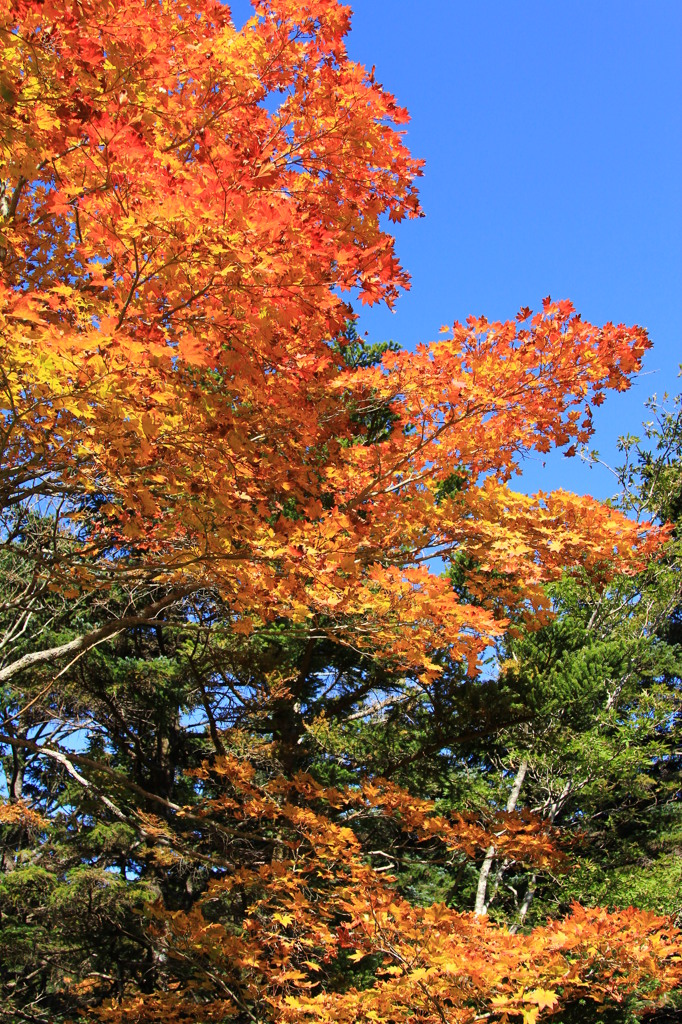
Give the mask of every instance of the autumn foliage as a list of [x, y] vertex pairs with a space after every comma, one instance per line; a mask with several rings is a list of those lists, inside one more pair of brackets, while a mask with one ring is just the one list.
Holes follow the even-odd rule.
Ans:
[[[592, 500], [561, 492], [525, 497], [508, 487], [523, 453], [584, 442], [605, 389], [625, 390], [649, 343], [643, 328], [585, 323], [567, 301], [551, 301], [504, 324], [474, 317], [414, 353], [386, 351], [377, 365], [352, 365], [345, 357], [352, 300], [393, 303], [408, 283], [385, 223], [421, 214], [415, 184], [422, 171], [400, 134], [408, 116], [366, 70], [348, 59], [344, 44], [351, 11], [334, 0], [262, 0], [241, 31], [220, 3], [3, 0], [0, 61], [2, 177], [0, 339], [3, 459], [0, 492], [5, 510], [32, 500], [57, 509], [63, 542], [58, 556], [34, 559], [35, 585], [75, 600], [122, 585], [145, 599], [78, 640], [74, 653], [200, 593], [216, 594], [236, 634], [248, 636], [267, 623], [288, 622], [431, 685], [440, 672], [439, 651], [475, 670], [480, 654], [510, 623], [549, 613], [543, 585], [575, 567], [601, 588], [617, 572], [635, 571], [658, 546], [665, 531], [647, 528]], [[576, 907], [568, 918], [521, 936], [439, 905], [417, 908], [391, 890], [391, 876], [372, 869], [351, 824], [361, 814], [383, 815], [421, 841], [476, 854], [491, 838], [514, 858], [545, 864], [559, 855], [541, 823], [511, 815], [486, 824], [442, 818], [430, 805], [377, 778], [343, 791], [322, 787], [312, 776], [278, 770], [276, 743], [259, 754], [267, 770], [224, 752], [193, 776], [212, 781], [203, 807], [172, 810], [182, 827], [140, 811], [136, 826], [170, 858], [200, 859], [216, 868], [209, 888], [190, 911], [170, 915], [158, 905], [149, 926], [179, 971], [166, 992], [135, 993], [95, 1011], [110, 1021], [463, 1021], [522, 1018], [529, 1024], [583, 995], [601, 1004], [640, 990], [654, 1000], [679, 977], [679, 943], [666, 922], [633, 910], [613, 914]], [[435, 555], [468, 560], [467, 601], [429, 567]], [[58, 655], [46, 648], [5, 666], [3, 679]], [[356, 985], [337, 983], [341, 960], [366, 971]]]
[[[654, 998], [679, 977], [674, 931], [664, 919], [632, 909], [614, 914], [575, 907], [570, 917], [524, 936], [514, 936], [480, 918], [456, 913], [441, 904], [417, 909], [391, 889], [392, 878], [377, 874], [363, 860], [363, 850], [350, 826], [362, 815], [398, 816], [400, 827], [422, 843], [435, 840], [451, 851], [483, 847], [491, 837], [473, 822], [438, 819], [430, 805], [378, 780], [349, 793], [321, 787], [308, 775], [274, 779], [264, 787], [255, 784], [253, 767], [236, 759], [220, 759], [199, 774], [224, 779], [225, 790], [202, 808], [203, 827], [219, 830], [227, 812], [230, 848], [241, 851], [241, 864], [213, 883], [192, 912], [169, 915], [158, 907], [152, 928], [184, 981], [170, 992], [136, 1000], [104, 1015], [104, 1020], [161, 1022], [172, 1018], [223, 1021], [250, 1008], [256, 1018], [291, 1022], [376, 1020], [407, 1021], [468, 1021], [487, 1011], [502, 1019], [518, 1016], [533, 1024], [541, 1013], [587, 994], [594, 1002], [620, 1001], [644, 983]], [[556, 853], [536, 824], [502, 816], [493, 824], [504, 855], [556, 864]], [[339, 961], [369, 966], [376, 979], [373, 985], [338, 991]], [[202, 850], [202, 825], [196, 822], [197, 855]], [[230, 918], [243, 914], [240, 931], [230, 928]], [[171, 849], [174, 839], [166, 827], [164, 833]], [[330, 820], [341, 810], [343, 824]], [[221, 922], [215, 921], [218, 906], [224, 911]], [[196, 999], [203, 1005], [197, 1017]]]

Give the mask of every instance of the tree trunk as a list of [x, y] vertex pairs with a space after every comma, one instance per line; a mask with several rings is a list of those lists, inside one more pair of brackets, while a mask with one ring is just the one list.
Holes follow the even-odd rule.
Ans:
[[[495, 846], [491, 845], [487, 851], [479, 875], [474, 912], [475, 916], [483, 916], [487, 911], [487, 904], [486, 900], [488, 880], [495, 856]], [[528, 767], [528, 760], [525, 756], [519, 766], [506, 806], [507, 813], [514, 812]]]
[[[530, 906], [535, 894], [537, 877], [535, 871], [530, 877], [524, 898], [519, 908], [517, 921], [510, 929], [510, 933], [516, 933], [523, 925]], [[550, 799], [546, 807], [546, 818], [552, 825], [568, 799], [572, 789], [572, 779], [568, 779], [560, 795], [554, 800]]]

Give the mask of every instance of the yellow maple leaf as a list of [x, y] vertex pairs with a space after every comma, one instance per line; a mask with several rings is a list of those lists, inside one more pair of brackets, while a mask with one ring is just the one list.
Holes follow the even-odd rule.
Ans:
[[536, 988], [524, 995], [524, 1002], [532, 1003], [537, 1005], [539, 1010], [552, 1008], [559, 1002], [559, 998], [556, 992], [540, 988]]

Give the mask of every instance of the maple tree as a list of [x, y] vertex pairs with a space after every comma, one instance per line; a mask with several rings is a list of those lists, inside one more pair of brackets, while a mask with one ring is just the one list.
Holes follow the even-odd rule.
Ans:
[[[29, 681], [2, 737], [15, 756], [14, 791], [2, 821], [11, 831], [46, 827], [23, 802], [20, 757], [28, 753], [57, 762], [92, 799], [148, 843], [157, 862], [210, 864], [205, 896], [156, 925], [171, 962], [185, 965], [150, 997], [120, 992], [120, 1003], [101, 1011], [112, 1020], [333, 1019], [469, 1020], [480, 1012], [532, 1021], [589, 988], [590, 999], [617, 999], [650, 986], [654, 997], [676, 983], [678, 945], [666, 922], [632, 910], [618, 915], [578, 910], [565, 921], [520, 937], [438, 906], [417, 909], [395, 893], [347, 824], [359, 807], [446, 849], [486, 850], [490, 836], [472, 821], [451, 822], [388, 782], [370, 778], [345, 788], [327, 787], [301, 771], [300, 741], [307, 729], [324, 729], [324, 706], [305, 724], [298, 710], [308, 672], [264, 671], [256, 694], [271, 743], [234, 754], [243, 733], [218, 730], [208, 694], [225, 651], [250, 652], [282, 628], [310, 661], [323, 645], [354, 663], [354, 683], [336, 696], [335, 711], [361, 708], [368, 694], [383, 687], [429, 688], [441, 677], [443, 653], [474, 676], [481, 652], [513, 622], [543, 622], [550, 613], [545, 584], [576, 567], [599, 589], [617, 572], [636, 571], [668, 535], [587, 498], [559, 492], [526, 498], [508, 487], [523, 452], [584, 442], [605, 389], [624, 389], [649, 343], [642, 328], [585, 323], [566, 300], [502, 323], [473, 318], [411, 354], [388, 346], [377, 358], [352, 359], [349, 298], [392, 303], [408, 282], [383, 223], [420, 215], [415, 183], [421, 171], [400, 134], [408, 116], [366, 70], [348, 59], [344, 44], [351, 11], [334, 0], [263, 0], [240, 31], [220, 3], [130, 3], [125, 11], [98, 0], [4, 0], [1, 25], [2, 191], [0, 315], [3, 458], [1, 474], [6, 627], [0, 682]], [[159, 730], [154, 778], [127, 778], [100, 749], [98, 759], [28, 733], [39, 703], [88, 653], [116, 638], [169, 628], [183, 638], [220, 625], [198, 679], [214, 751], [187, 768], [183, 802], [176, 802], [172, 741], [182, 700]], [[540, 865], [553, 853], [542, 824], [509, 815], [495, 844]], [[466, 567], [466, 599], [429, 567], [436, 554]], [[372, 982], [343, 988], [338, 962], [372, 963]], [[130, 745], [144, 749], [152, 708]], [[123, 809], [114, 799], [120, 787], [139, 801]], [[75, 994], [88, 1002], [87, 978]], [[197, 644], [186, 664], [197, 671]]]
[[[451, 337], [415, 354], [387, 353], [381, 366], [347, 370], [330, 346], [349, 314], [340, 293], [356, 286], [363, 301], [392, 300], [405, 279], [379, 217], [401, 218], [418, 212], [413, 180], [419, 172], [395, 128], [407, 116], [342, 50], [349, 11], [336, 4], [265, 4], [241, 32], [234, 32], [225, 7], [139, 7], [138, 16], [123, 19], [108, 7], [10, 6], [0, 74], [7, 94], [3, 132], [7, 210], [3, 231], [3, 404], [6, 411], [4, 506], [10, 507], [32, 495], [53, 496], [71, 532], [84, 531], [85, 547], [40, 568], [74, 593], [115, 575], [149, 579], [180, 592], [215, 585], [243, 620], [356, 614], [355, 643], [392, 650], [412, 665], [429, 646], [458, 643], [475, 654], [497, 628], [486, 610], [463, 612], [451, 592], [423, 567], [424, 553], [466, 548], [485, 568], [491, 555], [527, 600], [537, 582], [574, 558], [595, 565], [617, 549], [626, 561], [642, 535], [630, 522], [587, 500], [559, 494], [527, 501], [504, 486], [519, 452], [588, 437], [590, 417], [584, 401], [610, 387], [624, 387], [648, 343], [642, 329], [584, 324], [568, 303], [547, 303], [542, 313], [516, 323], [456, 325]], [[379, 443], [367, 445], [359, 410], [390, 402], [393, 429]], [[460, 501], [436, 506], [437, 486], [464, 465], [468, 479]], [[285, 94], [273, 113], [263, 101], [272, 92]], [[410, 613], [396, 630], [401, 600]], [[132, 557], [111, 558], [112, 544]]]

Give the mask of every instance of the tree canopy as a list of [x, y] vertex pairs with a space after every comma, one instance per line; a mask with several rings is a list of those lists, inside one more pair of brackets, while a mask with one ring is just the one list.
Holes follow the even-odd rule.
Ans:
[[[570, 876], [560, 834], [562, 816], [609, 846], [593, 819], [629, 823], [637, 848], [653, 790], [673, 807], [679, 669], [671, 625], [680, 608], [675, 532], [680, 447], [674, 417], [661, 422], [662, 452], [628, 444], [628, 496], [621, 508], [563, 492], [526, 497], [509, 486], [525, 453], [585, 444], [605, 389], [625, 390], [650, 342], [640, 326], [588, 324], [567, 301], [546, 300], [505, 323], [473, 317], [413, 352], [357, 339], [352, 303], [393, 302], [408, 283], [385, 222], [419, 216], [419, 165], [404, 145], [405, 110], [344, 49], [351, 11], [334, 0], [262, 0], [239, 32], [220, 3], [4, 0], [2, 7], [0, 292], [2, 745], [4, 774], [0, 940], [6, 966], [3, 996], [12, 1020], [196, 1021], [534, 1021], [580, 1005], [655, 1005], [680, 981], [680, 946], [668, 903], [596, 907], [595, 888]], [[500, 671], [486, 672], [486, 658], [496, 649]]]

